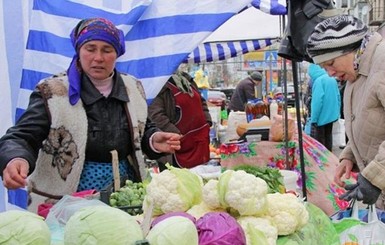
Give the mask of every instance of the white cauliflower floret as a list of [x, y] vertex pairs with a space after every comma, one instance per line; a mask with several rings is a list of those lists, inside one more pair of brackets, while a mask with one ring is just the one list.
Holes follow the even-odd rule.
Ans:
[[232, 208], [238, 211], [240, 215], [261, 215], [266, 212], [267, 200], [268, 185], [264, 180], [246, 172], [242, 170], [235, 171], [233, 170], [227, 170], [220, 176], [218, 185], [221, 205], [225, 207], [227, 206]]
[[218, 180], [214, 179], [210, 179], [203, 187], [202, 192], [202, 196], [203, 200], [207, 206], [211, 209], [217, 209], [221, 207], [219, 199], [218, 186]]
[[160, 174], [154, 175], [146, 190], [146, 197], [147, 201], [153, 202], [154, 206], [154, 210], [160, 209], [161, 213], [166, 213], [174, 211], [184, 211], [185, 207], [184, 203], [180, 198], [177, 191], [178, 182], [174, 175], [169, 170], [165, 170]]
[[291, 234], [300, 229], [306, 225], [309, 219], [309, 215], [303, 202], [294, 195], [290, 193], [285, 193], [283, 194], [279, 193], [267, 194], [268, 208], [267, 214], [278, 230], [278, 235], [287, 235]]
[[186, 169], [179, 169], [171, 167], [169, 169], [163, 170], [160, 174], [155, 174], [146, 189], [145, 206], [149, 205], [150, 202], [154, 204], [153, 215], [156, 216], [165, 213], [180, 211], [182, 212], [186, 211], [194, 205], [200, 203], [202, 199], [202, 180], [195, 174]]
[[[277, 229], [270, 221], [270, 220], [265, 218], [252, 216], [242, 216], [237, 219], [238, 222], [241, 226], [245, 233], [246, 239], [246, 243], [247, 245], [256, 244], [252, 242], [256, 242], [251, 233], [253, 233], [258, 232], [254, 230], [257, 230], [263, 233], [269, 245], [275, 245], [278, 238], [278, 233]], [[258, 245], [262, 243], [261, 238], [257, 238]]]

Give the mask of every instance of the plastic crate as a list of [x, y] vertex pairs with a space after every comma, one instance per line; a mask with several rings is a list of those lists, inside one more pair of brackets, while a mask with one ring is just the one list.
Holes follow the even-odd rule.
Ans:
[[[104, 203], [110, 205], [110, 204], [109, 200], [112, 193], [115, 192], [114, 188], [114, 184], [112, 181], [112, 183], [106, 186], [100, 190], [100, 200]], [[142, 206], [143, 205], [140, 205], [136, 206], [123, 206], [115, 207], [121, 210], [125, 211], [131, 215], [136, 215], [141, 214], [143, 213]], [[121, 183], [120, 187], [124, 187], [126, 180], [129, 178], [126, 176], [123, 177], [121, 177], [121, 179], [120, 183]]]
[[143, 213], [142, 205], [137, 205], [139, 206], [121, 206], [116, 208], [120, 208], [118, 209], [122, 210], [130, 214], [131, 215], [138, 215]]

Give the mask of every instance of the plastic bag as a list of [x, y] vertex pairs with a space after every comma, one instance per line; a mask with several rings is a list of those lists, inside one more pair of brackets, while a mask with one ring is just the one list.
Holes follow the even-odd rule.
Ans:
[[[385, 244], [385, 224], [379, 220], [377, 214], [376, 209], [374, 205], [370, 205], [368, 211], [368, 223], [362, 222], [358, 224], [345, 230], [340, 233], [340, 244], [347, 244], [348, 242], [353, 243], [358, 245], [371, 244]], [[359, 210], [358, 203], [356, 200], [353, 205], [352, 214], [353, 219], [359, 220]]]
[[225, 141], [221, 143], [223, 143], [228, 142], [233, 140], [237, 140], [239, 137], [239, 136], [236, 131], [237, 128], [239, 124], [242, 124], [247, 123], [246, 114], [245, 112], [235, 111], [237, 112], [231, 111], [229, 115], [227, 129], [226, 127]]
[[[272, 141], [276, 142], [280, 142], [285, 140], [285, 120], [283, 116], [279, 115], [278, 115], [273, 118], [272, 126], [271, 124], [269, 135], [269, 139]], [[288, 122], [287, 127], [288, 125], [288, 130], [287, 140], [291, 140], [292, 139], [295, 132], [295, 121], [292, 117], [288, 117]]]
[[[353, 202], [351, 202], [351, 204], [347, 209], [338, 211], [329, 217], [334, 221], [343, 220], [341, 219], [348, 218], [352, 218], [352, 206]], [[358, 211], [358, 218], [359, 220], [364, 222], [368, 222], [368, 215], [369, 207], [365, 208], [360, 208]], [[377, 208], [376, 210], [378, 219], [385, 223], [385, 210], [382, 210]]]
[[51, 208], [46, 219], [46, 222], [51, 232], [52, 244], [61, 244], [64, 239], [64, 228], [67, 222], [72, 215], [77, 211], [82, 208], [91, 206], [104, 205], [108, 205], [96, 199], [89, 200], [84, 198], [66, 195]]
[[332, 131], [333, 137], [333, 145], [338, 146], [344, 146], [346, 145], [345, 138], [345, 120], [343, 119], [338, 119], [337, 121], [333, 123], [333, 127]]

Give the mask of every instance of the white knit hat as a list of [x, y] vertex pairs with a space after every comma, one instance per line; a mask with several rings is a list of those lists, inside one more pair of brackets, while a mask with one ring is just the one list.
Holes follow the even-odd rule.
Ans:
[[307, 51], [309, 55], [313, 60], [314, 63], [318, 64], [336, 58], [359, 48], [365, 36], [368, 32], [368, 28], [361, 20], [349, 15], [341, 15], [326, 19], [318, 24], [316, 26], [313, 32], [309, 37], [307, 47]]

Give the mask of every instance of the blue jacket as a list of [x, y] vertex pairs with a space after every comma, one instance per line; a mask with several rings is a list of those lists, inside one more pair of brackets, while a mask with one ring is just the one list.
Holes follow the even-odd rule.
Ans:
[[337, 81], [335, 78], [329, 76], [325, 70], [319, 66], [314, 64], [310, 64], [308, 68], [308, 73], [310, 77], [313, 81], [312, 90], [311, 113], [311, 123], [315, 123], [318, 126], [322, 126], [329, 123], [333, 122], [339, 119], [340, 115], [341, 99]]

